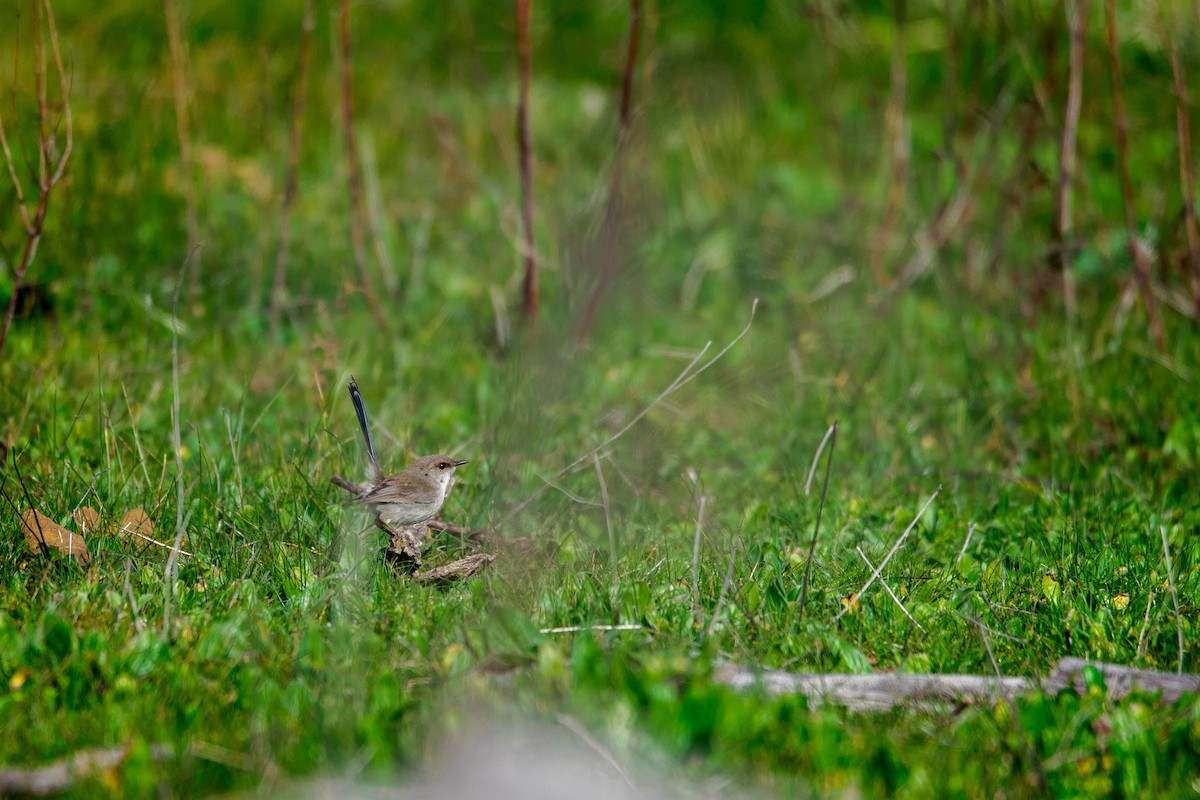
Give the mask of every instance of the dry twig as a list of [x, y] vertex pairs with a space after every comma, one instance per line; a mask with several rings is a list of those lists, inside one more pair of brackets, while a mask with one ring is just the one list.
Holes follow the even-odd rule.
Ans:
[[699, 368], [695, 368], [713, 343], [708, 342], [669, 386], [618, 431], [555, 473], [549, 480], [543, 479], [543, 485], [513, 507], [505, 517], [512, 518], [539, 497], [561, 477], [591, 459], [593, 455], [602, 452], [637, 424], [652, 409], [670, 395], [693, 380], [709, 368], [721, 358], [749, 332], [754, 320], [756, 310], [759, 302], [757, 298], [752, 303], [750, 317], [742, 331], [719, 352]]
[[940, 484], [935, 491], [928, 499], [914, 519], [905, 530], [872, 574], [866, 583], [846, 602], [833, 621], [837, 621], [851, 608], [855, 606], [863, 594], [879, 577], [883, 569], [902, 545], [911, 531], [919, 521], [932, 502], [940, 493], [942, 488]]

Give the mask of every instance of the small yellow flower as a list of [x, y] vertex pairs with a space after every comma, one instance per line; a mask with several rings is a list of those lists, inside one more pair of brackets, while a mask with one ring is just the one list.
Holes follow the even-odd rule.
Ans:
[[14, 692], [19, 691], [23, 686], [31, 675], [31, 671], [26, 668], [20, 668], [11, 677], [9, 683], [10, 690]]

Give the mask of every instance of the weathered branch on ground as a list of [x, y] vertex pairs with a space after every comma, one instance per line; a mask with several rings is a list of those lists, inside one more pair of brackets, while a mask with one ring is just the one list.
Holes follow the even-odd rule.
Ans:
[[494, 561], [497, 556], [487, 553], [478, 553], [437, 568], [411, 573], [410, 577], [418, 583], [445, 584], [468, 579], [480, 573], [486, 566]]
[[[130, 756], [131, 748], [128, 744], [114, 747], [90, 748], [76, 752], [40, 767], [0, 767], [0, 796], [44, 796], [61, 793], [75, 786], [80, 780], [98, 777], [103, 773], [119, 767]], [[151, 758], [156, 761], [163, 761], [169, 758], [172, 752], [170, 748], [162, 745], [150, 747]]]
[[882, 711], [900, 705], [931, 709], [952, 705], [992, 702], [1038, 691], [1055, 694], [1069, 687], [1082, 694], [1086, 691], [1084, 670], [1093, 667], [1102, 675], [1110, 697], [1117, 700], [1136, 690], [1160, 692], [1163, 702], [1173, 702], [1185, 693], [1200, 691], [1200, 675], [1167, 673], [1064, 657], [1045, 679], [983, 675], [902, 674], [894, 673], [860, 674], [832, 674], [798, 673], [746, 667], [724, 663], [716, 669], [716, 682], [739, 691], [762, 689], [774, 696], [802, 694], [813, 704], [824, 703], [843, 706], [853, 711]]

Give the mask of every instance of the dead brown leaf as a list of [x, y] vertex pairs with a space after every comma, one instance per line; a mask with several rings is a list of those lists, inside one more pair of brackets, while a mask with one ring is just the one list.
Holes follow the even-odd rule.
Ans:
[[84, 535], [88, 535], [99, 531], [101, 527], [101, 519], [99, 513], [94, 509], [90, 507], [82, 507], [75, 510], [73, 514], [73, 518], [76, 524]]
[[83, 535], [66, 529], [52, 519], [34, 510], [27, 510], [21, 515], [26, 531], [27, 541], [31, 550], [36, 554], [43, 553], [42, 545], [75, 557], [82, 564], [90, 560]]
[[154, 530], [152, 521], [141, 507], [126, 512], [121, 521], [119, 534], [133, 542], [137, 547], [144, 547], [156, 543], [153, 537]]

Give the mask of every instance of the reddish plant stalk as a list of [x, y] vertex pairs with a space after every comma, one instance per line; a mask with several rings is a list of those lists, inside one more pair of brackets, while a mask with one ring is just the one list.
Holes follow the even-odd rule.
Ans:
[[366, 216], [362, 198], [363, 192], [360, 166], [357, 148], [353, 108], [353, 71], [350, 0], [341, 0], [339, 10], [339, 37], [342, 65], [341, 108], [346, 150], [346, 159], [351, 206], [350, 213], [351, 244], [359, 285], [373, 317], [381, 328], [387, 328], [387, 320], [382, 311], [379, 299], [372, 287], [367, 267], [364, 231]]
[[1185, 239], [1188, 248], [1187, 271], [1191, 276], [1194, 317], [1200, 321], [1200, 232], [1198, 228], [1195, 198], [1196, 186], [1188, 110], [1188, 95], [1184, 73], [1180, 63], [1177, 47], [1170, 27], [1163, 16], [1162, 2], [1158, 7], [1161, 32], [1171, 67], [1176, 105], [1176, 129], [1179, 153], [1181, 193], [1183, 198]]
[[288, 161], [282, 203], [279, 234], [280, 242], [275, 263], [271, 297], [271, 318], [273, 327], [277, 326], [286, 290], [286, 280], [290, 258], [292, 236], [291, 225], [292, 210], [298, 187], [298, 169], [303, 137], [303, 125], [305, 112], [309, 69], [311, 58], [311, 43], [314, 24], [313, 0], [305, 0], [303, 15], [297, 80], [294, 91], [289, 139]]
[[1061, 142], [1054, 231], [1054, 251], [1050, 262], [1055, 268], [1063, 270], [1068, 316], [1073, 316], [1075, 307], [1075, 286], [1072, 272], [1071, 239], [1073, 224], [1073, 184], [1075, 172], [1078, 126], [1081, 110], [1085, 31], [1088, 5], [1087, 0], [1068, 0], [1066, 7], [1070, 39], [1068, 77], [1068, 90]]
[[[198, 206], [196, 196], [193, 144], [190, 129], [189, 96], [187, 80], [187, 55], [178, 8], [174, 0], [162, 0], [167, 34], [168, 48], [171, 60], [171, 72], [177, 134], [179, 142], [182, 177], [182, 189], [185, 206], [185, 221], [188, 238], [188, 253], [196, 253], [199, 240], [198, 219]], [[197, 268], [192, 273], [192, 294], [199, 294], [201, 269]]]
[[529, 121], [529, 98], [531, 75], [531, 53], [530, 30], [531, 0], [515, 0], [517, 30], [519, 94], [517, 117], [523, 236], [523, 252], [525, 267], [523, 294], [523, 311], [531, 328], [537, 321], [539, 303], [538, 272], [534, 236], [534, 204], [532, 178], [533, 165]]
[[631, 129], [633, 83], [640, 45], [642, 21], [642, 9], [641, 0], [630, 0], [630, 15], [626, 56], [623, 71], [618, 123], [618, 130], [611, 175], [603, 222], [599, 236], [601, 253], [596, 268], [597, 277], [576, 333], [577, 344], [586, 341], [608, 287], [612, 282], [619, 267], [618, 254], [614, 252], [614, 226], [618, 223], [617, 214], [621, 197], [621, 180], [623, 176], [623, 167]]
[[26, 201], [3, 120], [0, 115], [0, 144], [14, 189], [25, 238], [20, 259], [13, 272], [13, 288], [0, 330], [0, 354], [2, 354], [8, 333], [15, 318], [20, 292], [37, 252], [44, 230], [44, 224], [52, 191], [64, 175], [73, 149], [73, 120], [67, 84], [53, 11], [50, 0], [42, 0], [50, 50], [56, 71], [63, 110], [62, 122], [65, 129], [65, 139], [61, 153], [57, 149], [56, 138], [49, 125], [49, 108], [46, 89], [46, 78], [43, 71], [46, 58], [46, 41], [41, 34], [42, 21], [37, 0], [33, 4], [33, 47], [34, 80], [38, 106], [39, 131], [37, 167], [37, 198], [31, 213]]
[[1133, 192], [1129, 169], [1128, 122], [1123, 96], [1120, 63], [1117, 45], [1115, 0], [1106, 0], [1105, 5], [1106, 38], [1108, 47], [1117, 140], [1119, 175], [1122, 192], [1129, 251], [1134, 263], [1134, 275], [1147, 310], [1151, 332], [1160, 350], [1165, 348], [1165, 340], [1150, 281], [1150, 266], [1138, 239], [1135, 217]]

